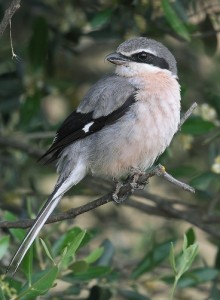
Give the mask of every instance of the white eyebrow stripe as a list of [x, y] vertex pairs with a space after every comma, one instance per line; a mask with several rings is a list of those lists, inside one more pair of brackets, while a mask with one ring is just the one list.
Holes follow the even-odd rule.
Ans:
[[137, 53], [142, 52], [150, 53], [156, 56], [157, 56], [157, 53], [149, 49], [140, 48], [142, 49], [138, 49], [134, 51], [126, 52], [122, 51], [120, 52], [121, 54], [126, 56], [130, 56]]
[[91, 122], [85, 125], [82, 129], [85, 133], [88, 133], [89, 132], [89, 128], [94, 124], [94, 121]]

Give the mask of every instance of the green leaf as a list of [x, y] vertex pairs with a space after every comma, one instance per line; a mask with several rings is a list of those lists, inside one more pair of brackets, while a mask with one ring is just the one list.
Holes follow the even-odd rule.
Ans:
[[133, 279], [137, 279], [142, 274], [151, 270], [157, 266], [168, 257], [170, 249], [170, 241], [157, 245], [145, 256], [134, 270], [131, 275], [132, 280]]
[[81, 231], [74, 239], [73, 241], [66, 246], [66, 249], [61, 257], [61, 259], [59, 263], [59, 267], [62, 268], [66, 269], [69, 264], [71, 263], [71, 259], [75, 254], [75, 253], [79, 247], [82, 242], [84, 237], [86, 233], [86, 231]]
[[74, 240], [75, 241], [73, 241], [67, 246], [67, 250], [66, 257], [68, 257], [73, 256], [79, 247], [86, 233], [86, 231], [83, 231], [79, 233]]
[[170, 0], [162, 0], [162, 6], [164, 11], [165, 17], [170, 25], [176, 33], [185, 39], [185, 40], [190, 41], [190, 35], [187, 28], [179, 17], [176, 13], [169, 1]]
[[192, 227], [190, 227], [186, 232], [185, 234], [187, 239], [187, 247], [195, 243], [196, 238], [195, 233]]
[[50, 250], [46, 244], [43, 239], [40, 238], [40, 241], [44, 249], [46, 254], [50, 260], [54, 263], [54, 260], [51, 252], [51, 248]]
[[[70, 243], [74, 240], [79, 233], [84, 232], [83, 230], [78, 227], [73, 227], [75, 228], [72, 228], [65, 234], [60, 237], [54, 244], [52, 248], [52, 251], [54, 255], [55, 256], [59, 255], [62, 250]], [[80, 245], [80, 247], [84, 246], [91, 238], [90, 234], [87, 232], [86, 232], [82, 241]]]
[[109, 8], [105, 9], [97, 13], [93, 18], [90, 23], [90, 24], [93, 29], [99, 28], [106, 24], [108, 22], [109, 22], [113, 12], [113, 10]]
[[217, 269], [205, 267], [206, 268], [201, 268], [195, 269], [190, 272], [185, 273], [180, 279], [177, 285], [178, 287], [183, 288], [195, 286], [199, 284], [207, 282], [213, 280], [218, 276], [219, 272]]
[[98, 248], [91, 252], [84, 260], [89, 264], [93, 263], [99, 259], [103, 253], [104, 251], [104, 247], [99, 247], [101, 248]]
[[75, 280], [80, 280], [87, 281], [93, 279], [102, 277], [106, 275], [111, 272], [111, 269], [109, 267], [103, 266], [90, 266], [85, 272], [73, 273], [73, 276], [70, 276]]
[[178, 282], [183, 274], [188, 270], [195, 258], [198, 252], [198, 245], [199, 244], [195, 243], [189, 246], [188, 245], [189, 242], [185, 233], [184, 235], [184, 239], [182, 248], [182, 252], [179, 256], [177, 260], [177, 264], [175, 261], [174, 250], [172, 246], [171, 249], [170, 254], [171, 260], [170, 258], [172, 269], [173, 267], [174, 275], [174, 280], [170, 295], [169, 300], [173, 300], [174, 295]]
[[3, 236], [0, 240], [0, 259], [6, 254], [9, 244], [9, 238], [10, 240], [9, 236]]
[[27, 279], [29, 284], [31, 284], [31, 279], [33, 267], [33, 245], [32, 245], [27, 252], [24, 257], [22, 261], [22, 269]]
[[195, 116], [190, 118], [182, 125], [181, 130], [181, 132], [185, 134], [197, 135], [204, 134], [208, 133], [215, 128], [215, 125], [211, 122], [204, 120], [200, 117]]
[[28, 300], [32, 300], [36, 298], [37, 296], [45, 294], [54, 284], [54, 280], [55, 281], [58, 274], [58, 269], [55, 265], [54, 267], [43, 271], [44, 272], [37, 273], [35, 276], [32, 280], [32, 285], [26, 285], [23, 290], [17, 297], [17, 299]]
[[78, 261], [77, 261], [72, 264], [70, 268], [72, 269], [74, 273], [84, 272], [88, 270], [89, 266], [89, 265], [86, 261], [82, 260]]
[[196, 243], [187, 247], [187, 240], [185, 234], [184, 236], [184, 241], [183, 251], [182, 255], [178, 258], [177, 273], [177, 278], [180, 278], [190, 267], [195, 258], [198, 253], [198, 243]]

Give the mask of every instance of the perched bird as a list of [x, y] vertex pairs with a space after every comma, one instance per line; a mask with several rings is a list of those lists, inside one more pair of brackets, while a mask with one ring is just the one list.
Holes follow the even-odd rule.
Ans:
[[54, 190], [40, 212], [14, 256], [9, 266], [10, 270], [16, 271], [24, 256], [48, 218], [58, 204], [64, 194], [73, 186], [83, 179], [88, 172], [110, 176], [118, 178], [127, 174], [131, 168], [142, 170], [149, 168], [170, 143], [178, 127], [180, 120], [180, 87], [177, 74], [176, 60], [169, 50], [162, 44], [154, 40], [143, 37], [138, 37], [126, 41], [119, 45], [116, 51], [106, 56], [106, 61], [113, 63], [116, 67], [115, 72], [101, 79], [91, 87], [76, 110], [69, 115], [58, 130], [51, 146], [43, 156], [48, 162], [57, 161], [57, 168], [59, 177]]

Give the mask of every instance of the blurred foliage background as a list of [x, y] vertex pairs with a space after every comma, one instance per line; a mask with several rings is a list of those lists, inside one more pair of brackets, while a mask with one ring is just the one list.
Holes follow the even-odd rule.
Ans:
[[[182, 88], [182, 112], [186, 111], [194, 101], [198, 102], [198, 107], [176, 135], [170, 147], [159, 160], [173, 176], [188, 183], [196, 188], [196, 195], [190, 195], [160, 179], [153, 178], [147, 186], [148, 200], [152, 201], [155, 194], [166, 203], [174, 199], [178, 210], [169, 213], [156, 202], [150, 202], [158, 210], [146, 215], [143, 210], [132, 208], [125, 204], [119, 206], [111, 203], [72, 220], [46, 226], [40, 235], [45, 242], [36, 241], [35, 249], [29, 252], [21, 270], [14, 278], [1, 278], [0, 299], [53, 299], [79, 299], [98, 300], [117, 299], [160, 300], [169, 299], [175, 268], [168, 258], [172, 240], [175, 244], [176, 257], [181, 265], [181, 245], [185, 231], [189, 246], [198, 243], [199, 252], [191, 269], [187, 271], [177, 285], [175, 299], [220, 299], [219, 275], [220, 265], [220, 226], [220, 84], [220, 54], [219, 43], [220, 21], [220, 0], [112, 0], [77, 1], [73, 0], [30, 0], [21, 2], [21, 6], [12, 19], [12, 41], [17, 58], [12, 59], [9, 26], [1, 39], [0, 56], [0, 214], [2, 221], [33, 217], [52, 189], [56, 179], [55, 167], [38, 164], [36, 160], [51, 142], [56, 130], [64, 119], [78, 104], [90, 86], [103, 75], [114, 70], [112, 65], [103, 62], [105, 55], [112, 52], [125, 39], [136, 36], [147, 36], [162, 42], [171, 50], [178, 62], [179, 78]], [[89, 177], [72, 190], [63, 200], [58, 209], [63, 210], [81, 205], [112, 189], [100, 179]], [[24, 234], [24, 230], [2, 228], [0, 244], [1, 269], [3, 273], [11, 257]], [[9, 6], [11, 1], [0, 1], [0, 20]]]

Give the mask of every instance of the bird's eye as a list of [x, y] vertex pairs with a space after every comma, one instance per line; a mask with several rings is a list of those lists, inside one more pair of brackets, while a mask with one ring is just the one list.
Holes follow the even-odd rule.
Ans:
[[145, 62], [148, 58], [148, 53], [144, 52], [141, 52], [137, 54], [137, 59], [141, 62]]

